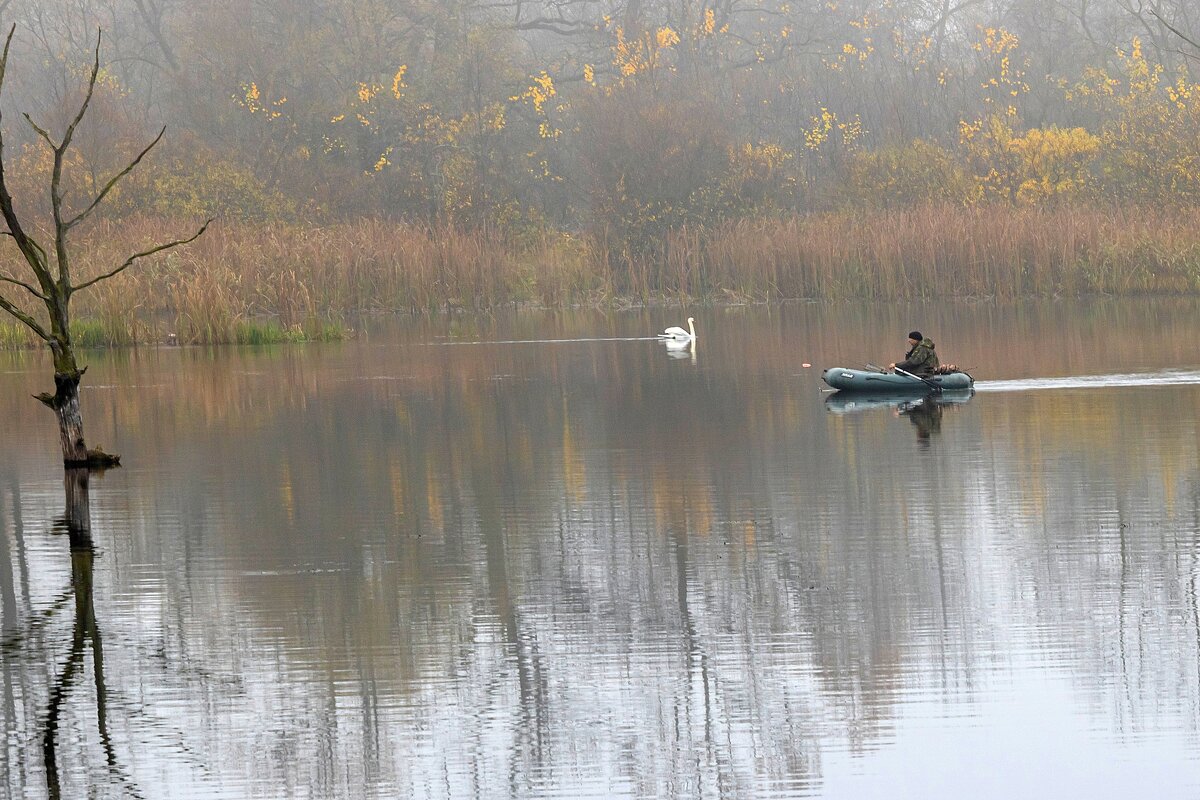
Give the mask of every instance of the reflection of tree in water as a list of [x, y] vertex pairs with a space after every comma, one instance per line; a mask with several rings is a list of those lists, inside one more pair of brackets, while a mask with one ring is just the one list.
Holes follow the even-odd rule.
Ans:
[[[40, 714], [40, 748], [48, 798], [77, 797], [80, 779], [93, 795], [98, 785], [110, 784], [118, 788], [122, 797], [142, 797], [119, 760], [109, 728], [108, 693], [106, 684], [103, 643], [93, 601], [93, 567], [95, 552], [92, 536], [88, 469], [65, 469], [64, 480], [66, 507], [62, 516], [53, 521], [53, 531], [66, 537], [69, 544], [71, 567], [70, 587], [46, 611], [30, 620], [24, 631], [15, 623], [16, 609], [10, 561], [4, 564], [5, 630], [3, 649], [6, 657], [41, 643], [43, 630], [72, 597], [74, 614], [70, 644], [66, 658], [47, 679], [48, 692], [44, 712]], [[64, 767], [61, 763], [63, 720], [79, 687], [89, 652], [91, 657], [91, 678], [97, 730], [109, 779], [101, 779], [86, 766], [83, 775], [75, 773], [73, 783], [63, 786]], [[6, 711], [13, 713], [12, 676], [6, 667]], [[15, 526], [16, 540], [23, 540], [22, 522], [18, 519]], [[19, 513], [19, 503], [14, 502], [13, 511]]]
[[[396, 795], [540, 795], [580, 778], [565, 765], [580, 765], [643, 796], [683, 795], [687, 786], [730, 797], [767, 785], [791, 796], [819, 790], [824, 754], [844, 747], [863, 754], [890, 742], [899, 704], [922, 693], [970, 704], [1024, 622], [1053, 633], [1083, 682], [1118, 676], [1120, 722], [1128, 730], [1200, 698], [1183, 643], [1196, 620], [1161, 611], [1187, 607], [1196, 543], [1178, 540], [1176, 508], [1160, 515], [1163, 536], [1080, 514], [1089, 500], [1113, 508], [1152, 491], [1122, 481], [1141, 474], [1157, 492], [1195, 475], [1195, 447], [1165, 443], [1115, 481], [1096, 454], [1144, 452], [1145, 425], [1171, 403], [1114, 426], [1122, 408], [1035, 398], [1018, 421], [994, 418], [1014, 404], [975, 404], [938, 434], [961, 448], [932, 448], [924, 462], [929, 483], [911, 476], [911, 432], [887, 411], [846, 422], [798, 400], [794, 384], [773, 374], [680, 369], [649, 348], [644, 370], [612, 347], [587, 352], [461, 349], [402, 365], [378, 362], [356, 367], [362, 374], [413, 378], [351, 382], [287, 355], [267, 377], [212, 378], [195, 416], [176, 423], [157, 405], [138, 417], [164, 465], [181, 437], [206, 461], [241, 464], [200, 483], [167, 468], [138, 477], [147, 521], [176, 525], [139, 543], [139, 560], [164, 563], [163, 590], [141, 608], [162, 607], [166, 669], [149, 680], [173, 700], [190, 734], [179, 739], [206, 764], [255, 774], [264, 786], [307, 785], [323, 796], [354, 796], [394, 785]], [[234, 675], [230, 685], [178, 677], [184, 668]], [[151, 659], [110, 648], [136, 674]], [[1074, 470], [1050, 471], [1044, 447]], [[964, 458], [963, 452], [989, 453], [990, 464]], [[1076, 436], [1085, 426], [1113, 439]], [[1148, 518], [1135, 507], [1120, 523]], [[1113, 685], [1091, 686], [1106, 701]], [[240, 715], [242, 704], [269, 713]], [[880, 447], [895, 435], [907, 446]]]

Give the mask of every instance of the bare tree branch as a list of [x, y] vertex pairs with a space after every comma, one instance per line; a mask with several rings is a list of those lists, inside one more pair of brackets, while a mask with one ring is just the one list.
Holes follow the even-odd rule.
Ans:
[[69, 229], [81, 222], [92, 213], [122, 178], [129, 174], [158, 143], [164, 135], [166, 130], [165, 125], [156, 137], [123, 169], [112, 177], [89, 205], [80, 213], [65, 223], [66, 228]]
[[[8, 226], [8, 232], [13, 238], [22, 254], [35, 273], [44, 292], [49, 293], [53, 288], [46, 265], [45, 251], [25, 233], [16, 214], [12, 197], [8, 190], [5, 175], [3, 152], [3, 128], [0, 124], [0, 212]], [[0, 60], [0, 91], [3, 86], [11, 44], [16, 28], [15, 23], [9, 30]]]
[[46, 341], [50, 341], [51, 337], [34, 318], [23, 312], [3, 296], [0, 294], [0, 308], [6, 311], [32, 330], [37, 335], [42, 339]]
[[76, 129], [84, 117], [92, 99], [98, 76], [102, 33], [98, 28], [97, 33], [93, 66], [88, 82], [88, 88], [84, 99], [75, 117], [68, 127], [58, 149], [64, 153], [70, 144]]
[[1159, 21], [1168, 30], [1187, 43], [1198, 50], [1200, 50], [1200, 42], [1188, 35], [1184, 33], [1171, 23], [1166, 20], [1156, 9], [1151, 9], [1149, 13]]
[[169, 242], [132, 255], [116, 269], [91, 279], [71, 288], [72, 293], [76, 292], [113, 277], [131, 266], [136, 260], [179, 246], [188, 244], [197, 239], [204, 233], [212, 222], [214, 218], [209, 218], [195, 234], [188, 238]]
[[17, 279], [0, 273], [0, 281], [9, 283], [20, 286], [35, 296], [43, 300], [47, 299], [46, 295], [43, 294], [30, 285]]
[[35, 123], [29, 113], [22, 111], [22, 115], [37, 134], [47, 142], [47, 143], [52, 149], [57, 150], [58, 148], [48, 132]]
[[64, 193], [61, 182], [65, 155], [70, 145], [77, 127], [84, 117], [92, 99], [99, 72], [100, 52], [102, 33], [98, 29], [92, 69], [88, 79], [87, 91], [78, 111], [66, 130], [61, 141], [54, 149], [54, 161], [51, 178], [51, 208], [55, 233], [55, 247], [60, 291], [65, 292], [69, 296], [71, 284], [71, 274], [67, 236], [70, 226], [63, 221], [63, 209]]
[[[166, 59], [172, 71], [179, 72], [180, 65], [162, 29], [161, 11], [152, 5], [148, 6], [144, 0], [133, 0], [143, 22]], [[151, 14], [151, 10], [158, 12], [157, 15]]]

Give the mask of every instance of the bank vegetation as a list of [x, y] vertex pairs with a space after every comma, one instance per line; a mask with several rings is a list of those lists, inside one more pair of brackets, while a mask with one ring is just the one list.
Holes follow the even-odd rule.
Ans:
[[[88, 28], [103, 24], [113, 31], [90, 116], [76, 138], [65, 197], [85, 197], [145, 139], [147, 120], [166, 122], [170, 134], [79, 235], [98, 263], [211, 216], [217, 221], [195, 246], [146, 261], [79, 302], [80, 337], [95, 343], [282, 341], [343, 336], [355, 312], [690, 301], [743, 302], [794, 299], [993, 297], [1200, 292], [1200, 20], [1189, 0], [1157, 0], [1152, 4], [1038, 3], [1016, 0], [958, 4], [915, 0], [640, 2], [466, 2], [410, 7], [388, 2], [136, 3], [13, 0], [1, 8], [18, 26], [17, 55], [46, 68], [13, 87], [16, 102], [51, 120], [71, 107]], [[6, 149], [6, 176], [19, 205], [35, 207], [53, 161], [37, 136]], [[0, 346], [29, 343], [18, 329], [0, 324]]]

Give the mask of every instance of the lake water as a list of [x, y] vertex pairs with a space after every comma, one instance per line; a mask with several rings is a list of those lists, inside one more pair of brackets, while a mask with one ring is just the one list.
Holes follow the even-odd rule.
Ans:
[[[91, 548], [74, 548], [63, 532], [64, 486], [52, 416], [29, 396], [51, 386], [43, 355], [0, 353], [0, 727], [4, 735], [3, 797], [282, 798], [1101, 798], [1200, 797], [1200, 306], [1194, 300], [895, 307], [822, 305], [374, 320], [351, 342], [258, 349], [163, 348], [89, 355], [82, 402], [91, 443], [122, 453], [126, 467], [90, 478]], [[980, 389], [968, 402], [921, 408], [829, 398], [819, 368], [896, 361], [913, 326], [934, 338], [944, 359], [972, 369]], [[683, 321], [694, 313], [700, 338], [691, 352], [636, 338]]]

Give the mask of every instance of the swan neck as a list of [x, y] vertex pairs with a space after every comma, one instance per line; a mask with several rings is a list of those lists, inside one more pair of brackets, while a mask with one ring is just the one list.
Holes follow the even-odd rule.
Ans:
[[688, 321], [690, 335], [694, 339], [696, 336], [693, 321], [690, 317]]

